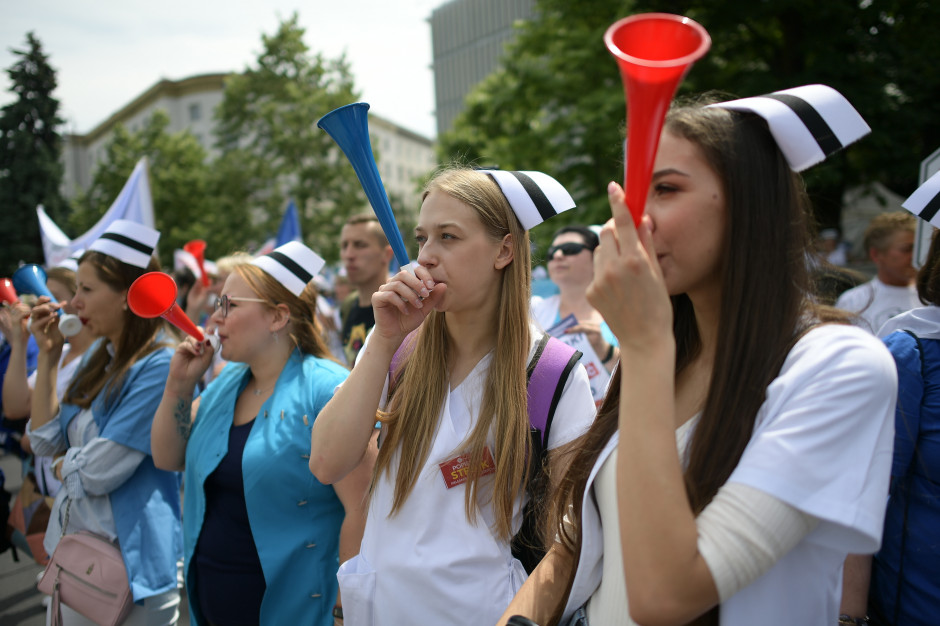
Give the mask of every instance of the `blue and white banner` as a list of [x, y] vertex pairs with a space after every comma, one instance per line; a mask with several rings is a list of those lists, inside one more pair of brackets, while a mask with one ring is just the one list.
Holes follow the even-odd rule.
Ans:
[[91, 229], [74, 239], [70, 239], [45, 212], [41, 204], [37, 209], [46, 268], [54, 266], [66, 259], [74, 252], [80, 249], [86, 249], [104, 233], [116, 220], [125, 219], [151, 228], [155, 228], [153, 207], [146, 158], [142, 158], [138, 163], [116, 199], [108, 210]]

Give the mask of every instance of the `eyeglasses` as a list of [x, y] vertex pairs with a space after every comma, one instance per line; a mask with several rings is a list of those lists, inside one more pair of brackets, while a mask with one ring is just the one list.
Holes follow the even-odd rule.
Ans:
[[215, 303], [214, 311], [217, 312], [221, 310], [223, 319], [227, 318], [230, 308], [230, 302], [249, 302], [266, 303], [266, 300], [256, 298], [240, 297], [233, 297], [226, 295], [222, 295]]
[[591, 248], [587, 244], [573, 242], [569, 242], [552, 246], [548, 248], [546, 258], [550, 260], [555, 256], [556, 252], [561, 251], [564, 256], [573, 256], [578, 254], [584, 250], [590, 250]]

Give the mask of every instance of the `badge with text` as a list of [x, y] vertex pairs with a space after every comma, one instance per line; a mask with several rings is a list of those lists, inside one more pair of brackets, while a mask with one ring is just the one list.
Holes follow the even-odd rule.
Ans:
[[[458, 457], [439, 464], [440, 469], [443, 476], [446, 487], [449, 489], [462, 484], [466, 482], [469, 476], [470, 460], [470, 455], [459, 455]], [[483, 451], [483, 457], [481, 465], [481, 477], [491, 474], [495, 472], [495, 463], [487, 446]]]

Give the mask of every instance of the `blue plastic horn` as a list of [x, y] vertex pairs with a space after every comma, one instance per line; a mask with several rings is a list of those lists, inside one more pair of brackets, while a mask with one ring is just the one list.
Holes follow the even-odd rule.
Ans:
[[401, 269], [411, 269], [410, 262], [401, 233], [398, 227], [383, 183], [378, 170], [371, 145], [368, 128], [368, 114], [369, 104], [361, 102], [342, 106], [326, 114], [317, 122], [317, 126], [326, 131], [342, 150], [352, 165], [370, 203], [393, 250], [397, 262]]
[[[27, 264], [20, 267], [13, 273], [12, 278], [13, 286], [19, 294], [32, 294], [38, 296], [46, 296], [53, 302], [57, 301], [46, 285], [47, 277], [41, 266], [34, 264]], [[60, 309], [56, 312], [60, 315], [59, 324], [59, 330], [64, 337], [71, 337], [81, 331], [82, 325], [81, 321], [76, 315], [65, 313]]]

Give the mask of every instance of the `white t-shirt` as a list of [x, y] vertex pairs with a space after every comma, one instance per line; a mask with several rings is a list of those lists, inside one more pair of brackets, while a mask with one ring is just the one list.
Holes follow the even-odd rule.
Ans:
[[[895, 362], [882, 343], [856, 327], [830, 324], [811, 329], [791, 350], [777, 378], [767, 387], [766, 398], [756, 417], [754, 432], [728, 482], [748, 485], [820, 520], [813, 531], [758, 578], [721, 603], [721, 626], [746, 626], [763, 623], [829, 626], [837, 620], [841, 595], [843, 561], [848, 553], [868, 554], [878, 550], [883, 525], [892, 458], [897, 377]], [[598, 588], [605, 550], [601, 522], [589, 497], [582, 508], [583, 542], [581, 555], [565, 614], [569, 615]], [[615, 441], [599, 456], [591, 481], [615, 446]]]
[[870, 281], [846, 291], [836, 301], [835, 307], [858, 314], [859, 318], [855, 324], [873, 334], [890, 318], [917, 307], [923, 306], [919, 299], [914, 285], [902, 287], [886, 285], [876, 277]]

